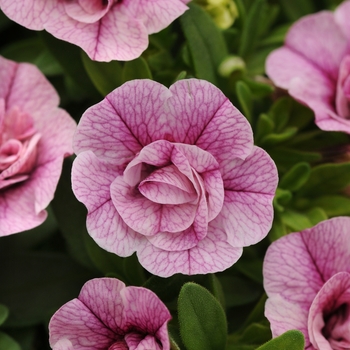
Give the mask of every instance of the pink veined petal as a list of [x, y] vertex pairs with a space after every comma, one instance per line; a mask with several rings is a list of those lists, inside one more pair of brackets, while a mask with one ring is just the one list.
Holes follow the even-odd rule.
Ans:
[[[330, 343], [330, 339], [326, 339], [324, 332], [327, 331], [327, 324], [325, 318], [337, 310], [340, 306], [344, 304], [349, 308], [350, 304], [350, 274], [347, 272], [339, 272], [332, 277], [325, 283], [316, 296], [311, 305], [308, 318], [308, 328], [310, 340], [314, 347], [318, 349], [332, 350], [333, 348]], [[346, 346], [344, 349], [349, 346], [350, 338], [348, 331], [344, 329], [345, 333], [341, 333], [341, 338], [345, 339]], [[333, 333], [337, 333], [337, 327], [341, 326], [336, 324], [331, 327], [330, 332]], [[340, 339], [333, 339], [336, 343], [340, 342]], [[329, 335], [332, 340], [333, 336]]]
[[159, 350], [163, 350], [163, 347], [159, 347], [161, 346], [156, 342], [156, 340], [153, 336], [147, 335], [138, 345], [135, 349], [136, 350], [146, 350], [150, 349]]
[[62, 346], [62, 339], [68, 339], [74, 349], [85, 350], [106, 350], [116, 337], [116, 334], [105, 326], [91, 311], [86, 305], [78, 299], [74, 299], [61, 307], [52, 317], [49, 324], [50, 340], [50, 344], [55, 350], [57, 342], [59, 344], [58, 349]]
[[285, 45], [311, 62], [332, 79], [336, 81], [338, 74], [338, 70], [341, 60], [349, 49], [348, 40], [344, 35], [341, 29], [335, 21], [333, 13], [328, 11], [323, 11], [318, 13], [306, 16], [297, 21], [290, 29], [286, 37]]
[[350, 103], [348, 93], [348, 88], [350, 73], [350, 55], [346, 55], [342, 61], [339, 70], [339, 74], [337, 83], [336, 94], [336, 110], [340, 117], [346, 118], [350, 118], [350, 107], [349, 109]]
[[187, 275], [213, 273], [214, 272], [222, 271], [233, 265], [241, 256], [243, 249], [233, 247], [225, 241], [227, 240], [226, 234], [219, 223], [209, 222], [207, 236], [194, 247], [190, 249], [182, 251], [174, 251], [168, 252], [157, 248], [153, 245], [149, 244], [138, 250], [137, 255], [141, 264], [150, 272], [161, 277], [169, 277], [176, 273], [182, 273]]
[[111, 195], [113, 203], [119, 214], [128, 226], [137, 232], [147, 236], [151, 236], [163, 231], [175, 232], [186, 229], [192, 224], [196, 211], [196, 205], [188, 203], [176, 205], [166, 205], [155, 203], [146, 198], [136, 189], [126, 184], [121, 176], [115, 179], [111, 185]]
[[245, 117], [237, 110], [220, 90], [207, 81], [194, 79], [186, 79], [178, 81], [169, 88], [173, 95], [168, 102], [170, 111], [174, 116], [176, 124], [173, 128], [172, 134], [175, 142], [185, 143], [198, 146], [200, 148], [212, 154], [221, 166], [221, 159], [226, 157], [238, 157], [244, 159], [252, 150], [253, 142], [251, 128]]
[[265, 305], [265, 317], [269, 320], [273, 338], [276, 337], [284, 333], [289, 330], [294, 329], [300, 330], [304, 334], [305, 340], [305, 349], [310, 350], [317, 350], [311, 344], [309, 338], [307, 325], [308, 315], [308, 309], [305, 308], [294, 302], [291, 302], [277, 295], [272, 298], [268, 298]]
[[29, 29], [40, 30], [44, 29], [44, 24], [47, 19], [50, 15], [52, 11], [57, 4], [57, 2], [52, 0], [46, 1], [38, 1], [32, 0], [20, 2], [14, 2], [10, 0], [1, 0], [0, 3], [1, 10], [10, 18], [14, 21]]
[[142, 22], [147, 29], [148, 34], [158, 32], [166, 27], [177, 18], [183, 14], [189, 8], [182, 1], [178, 0], [154, 0], [150, 1], [144, 0], [135, 0], [131, 1], [126, 1], [125, 5], [130, 15], [136, 18]]
[[109, 10], [114, 1], [112, 0], [108, 0], [105, 6], [102, 1], [98, 0], [89, 1], [74, 1], [64, 2], [64, 7], [66, 12], [68, 16], [75, 20], [79, 22], [88, 23], [93, 23], [101, 19]]
[[44, 210], [37, 213], [36, 210], [36, 203], [35, 188], [28, 186], [28, 180], [16, 187], [7, 189], [0, 197], [0, 237], [9, 235], [15, 233], [25, 231], [40, 225], [44, 222], [47, 216], [47, 212]]
[[252, 154], [244, 161], [237, 159], [226, 164], [225, 172], [223, 175], [225, 191], [225, 195], [223, 207], [216, 220], [220, 221], [227, 234], [229, 243], [233, 246], [238, 247], [251, 245], [256, 243], [265, 237], [270, 229], [273, 216], [273, 209], [272, 202], [278, 181], [278, 177], [277, 170], [274, 163], [267, 153], [258, 147], [254, 147]]
[[[126, 332], [131, 331], [138, 330], [144, 334], [155, 335], [160, 327], [167, 323], [171, 318], [171, 314], [163, 303], [156, 294], [146, 288], [138, 287], [127, 287], [120, 292], [124, 304], [123, 317], [125, 321], [125, 328]], [[169, 348], [169, 340], [167, 334], [165, 338], [158, 339], [164, 346]]]
[[123, 290], [126, 288], [124, 283], [114, 278], [97, 278], [88, 281], [83, 287], [78, 297], [79, 300], [90, 310], [91, 314], [101, 321], [106, 329], [112, 330], [116, 334], [123, 335], [127, 328], [125, 317], [123, 313], [126, 306], [122, 296]]
[[153, 172], [142, 181], [138, 187], [143, 196], [144, 196], [150, 200], [162, 204], [181, 204], [194, 201], [197, 199], [197, 195], [193, 186], [189, 179], [182, 174], [173, 164], [165, 167], [158, 169]]
[[347, 38], [349, 41], [350, 39], [350, 24], [348, 19], [350, 15], [350, 2], [348, 1], [343, 1], [336, 9], [334, 13], [334, 17], [336, 22], [341, 29], [342, 29], [343, 33]]
[[118, 174], [119, 170], [109, 166], [102, 162], [90, 151], [78, 155], [73, 164], [72, 173], [72, 185], [73, 191], [79, 201], [83, 202], [88, 209], [87, 224], [88, 232], [101, 247], [106, 250], [122, 256], [129, 256], [134, 252], [138, 244], [140, 244], [142, 237], [127, 226], [121, 218], [115, 208], [110, 197], [110, 184]]
[[92, 150], [96, 155], [116, 164], [122, 164], [129, 161], [146, 145], [155, 140], [165, 139], [165, 135], [170, 133], [171, 128], [176, 122], [170, 122], [168, 117], [163, 110], [163, 106], [170, 93], [163, 85], [149, 80], [135, 80], [126, 83], [112, 92], [101, 102], [87, 110], [82, 117], [76, 132], [73, 143], [75, 153], [79, 153], [86, 150]]
[[134, 18], [132, 18], [125, 12], [120, 4], [115, 4], [99, 21], [92, 23], [87, 23], [79, 22], [69, 17], [64, 10], [63, 5], [57, 2], [57, 5], [51, 13], [44, 24], [44, 28], [50, 33], [59, 39], [64, 40], [79, 46], [85, 51], [92, 60], [102, 61], [121, 60], [130, 60], [139, 57], [148, 45], [148, 37], [146, 29], [141, 22]]
[[55, 350], [74, 350], [73, 344], [66, 338], [61, 338], [58, 342], [53, 345], [52, 349]]

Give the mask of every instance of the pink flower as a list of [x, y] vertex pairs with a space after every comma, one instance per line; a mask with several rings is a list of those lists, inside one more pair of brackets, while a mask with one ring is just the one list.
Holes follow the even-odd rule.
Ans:
[[52, 199], [61, 173], [63, 158], [68, 155], [72, 154], [72, 138], [76, 125], [73, 119], [63, 110], [58, 107], [59, 99], [57, 93], [39, 70], [31, 64], [19, 64], [0, 57], [0, 192], [0, 237], [30, 229], [41, 224], [47, 218], [47, 212], [44, 210]]
[[178, 81], [168, 89], [159, 83], [147, 80], [135, 80], [125, 84], [108, 95], [103, 101], [87, 110], [79, 123], [73, 144], [77, 157], [73, 165], [72, 175], [73, 189], [76, 196], [88, 209], [87, 225], [90, 235], [103, 249], [126, 257], [136, 251], [141, 264], [153, 274], [166, 277], [176, 273], [193, 274], [222, 271], [237, 261], [242, 252], [242, 247], [256, 243], [265, 237], [271, 226], [273, 213], [272, 201], [277, 183], [277, 171], [271, 158], [261, 149], [253, 146], [253, 135], [249, 124], [245, 118], [216, 87], [205, 81], [191, 79]]
[[117, 350], [138, 349], [169, 350], [170, 346], [167, 328], [167, 324], [171, 317], [169, 311], [156, 294], [146, 288], [138, 287], [125, 287], [124, 283], [116, 279], [110, 278], [98, 278], [89, 281], [84, 285], [78, 297], [63, 305], [52, 317], [49, 324], [50, 340], [51, 347], [55, 350]]
[[190, 0], [49, 0], [19, 0], [15, 1], [9, 0], [0, 0], [0, 8], [12, 20], [30, 29], [39, 30], [45, 30], [59, 39], [72, 43], [80, 47], [88, 54], [91, 59], [99, 61], [124, 60], [131, 60], [139, 57], [148, 45], [148, 35], [162, 30], [188, 9], [185, 4]]
[[338, 217], [321, 223], [310, 229], [288, 235], [273, 243], [269, 248], [266, 254], [263, 271], [264, 275], [264, 285], [268, 298], [265, 309], [265, 315], [270, 320], [273, 336], [277, 336], [290, 329], [298, 329], [304, 333], [306, 341], [305, 348], [321, 350], [344, 350], [350, 348], [350, 217]]
[[290, 95], [313, 110], [315, 114], [316, 124], [323, 130], [343, 131], [350, 134], [350, 5], [350, 1], [345, 1], [334, 12], [324, 11], [304, 17], [291, 26], [285, 40], [285, 46], [272, 52], [267, 60], [266, 67], [267, 73], [277, 86], [288, 90]]

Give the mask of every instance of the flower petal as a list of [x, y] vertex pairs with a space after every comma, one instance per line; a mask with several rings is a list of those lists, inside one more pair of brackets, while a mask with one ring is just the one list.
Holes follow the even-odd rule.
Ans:
[[118, 169], [107, 165], [99, 160], [93, 153], [88, 151], [78, 155], [73, 164], [72, 173], [72, 185], [73, 191], [78, 200], [84, 203], [88, 210], [87, 223], [88, 232], [101, 247], [108, 251], [113, 252], [121, 256], [129, 256], [134, 252], [142, 237], [128, 227], [118, 214], [112, 202], [110, 195], [110, 184], [118, 174]]
[[266, 236], [271, 226], [273, 215], [273, 209], [272, 202], [278, 181], [278, 177], [277, 170], [274, 163], [267, 153], [260, 148], [254, 147], [252, 154], [245, 160], [233, 160], [226, 165], [225, 173], [223, 175], [225, 191], [225, 197], [222, 210], [216, 220], [221, 222], [228, 236], [228, 241], [231, 245], [236, 247], [247, 246], [258, 242]]
[[323, 11], [318, 13], [306, 16], [297, 21], [290, 29], [286, 37], [285, 43], [287, 47], [296, 52], [301, 56], [306, 58], [336, 82], [339, 66], [341, 61], [348, 49], [348, 40], [345, 36], [340, 28], [335, 21], [333, 13], [328, 11]]
[[243, 248], [235, 248], [226, 242], [227, 239], [226, 234], [220, 225], [214, 221], [209, 223], [207, 236], [191, 249], [180, 251], [174, 251], [168, 252], [157, 248], [151, 244], [145, 245], [142, 249], [138, 250], [137, 255], [141, 264], [150, 272], [161, 277], [168, 277], [176, 273], [182, 273], [187, 275], [213, 273], [214, 272], [222, 271], [233, 265], [241, 256]]

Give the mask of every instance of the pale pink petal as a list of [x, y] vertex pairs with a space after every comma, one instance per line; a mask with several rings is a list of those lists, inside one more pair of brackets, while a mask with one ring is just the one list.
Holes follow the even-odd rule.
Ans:
[[[124, 306], [123, 315], [125, 322], [125, 332], [137, 330], [141, 330], [143, 334], [156, 335], [160, 327], [167, 323], [171, 319], [171, 315], [167, 308], [160, 300], [156, 294], [147, 289], [140, 287], [127, 287], [121, 291], [121, 296]], [[162, 344], [164, 349], [169, 348], [169, 340], [167, 335], [166, 337], [158, 339]]]
[[50, 345], [56, 350], [56, 343], [58, 343], [58, 349], [62, 346], [61, 339], [68, 339], [75, 350], [107, 350], [117, 336], [112, 330], [107, 328], [101, 319], [94, 315], [86, 305], [78, 299], [74, 299], [61, 307], [53, 316], [50, 321], [49, 327], [50, 337]]
[[336, 111], [338, 112], [339, 116], [346, 119], [350, 114], [350, 110], [349, 105], [350, 105], [348, 93], [348, 87], [350, 75], [350, 55], [345, 56], [340, 65], [336, 91]]
[[307, 316], [315, 297], [327, 281], [339, 272], [349, 272], [350, 268], [349, 263], [350, 249], [349, 245], [350, 231], [350, 217], [338, 217], [320, 223], [314, 227], [297, 233], [290, 234], [279, 239], [268, 248], [264, 262], [263, 270], [264, 278], [264, 288], [269, 298], [266, 306], [265, 313], [271, 324], [274, 336], [279, 335], [288, 329], [299, 329], [304, 332], [308, 345]]
[[213, 220], [209, 224], [207, 236], [194, 247], [192, 249], [181, 251], [172, 251], [168, 252], [157, 248], [150, 244], [147, 245], [143, 248], [138, 250], [137, 255], [141, 264], [150, 272], [161, 277], [168, 277], [176, 273], [182, 273], [188, 275], [199, 274], [203, 274], [222, 271], [233, 265], [241, 256], [243, 248], [235, 248], [228, 244], [226, 234], [220, 225]]
[[58, 342], [53, 345], [52, 348], [54, 350], [74, 350], [73, 344], [66, 338], [61, 338]]
[[303, 85], [298, 87], [303, 89], [301, 91], [296, 89], [295, 90], [296, 96], [292, 95], [302, 102], [307, 104], [309, 100], [305, 95], [309, 96], [314, 100], [322, 100], [331, 102], [334, 98], [335, 94], [335, 82], [330, 79], [322, 70], [311, 62], [305, 57], [287, 47], [282, 47], [272, 52], [268, 57], [266, 63], [266, 71], [268, 75], [278, 87], [289, 90], [295, 79], [300, 79]]
[[125, 317], [124, 310], [126, 306], [125, 301], [122, 296], [123, 291], [125, 288], [125, 284], [117, 279], [107, 278], [98, 278], [88, 281], [82, 288], [78, 298], [90, 311], [92, 315], [93, 315], [102, 322], [105, 328], [111, 330], [116, 334], [123, 335], [128, 328]]
[[147, 236], [157, 234], [155, 233], [166, 231], [171, 232], [175, 232], [186, 229], [191, 225], [195, 216], [197, 205], [188, 203], [176, 205], [166, 205], [155, 203], [144, 197], [139, 191], [125, 183], [121, 175], [111, 183], [111, 195], [113, 203], [119, 214], [127, 225], [135, 231]]
[[153, 336], [147, 335], [138, 345], [135, 349], [136, 350], [150, 350], [148, 349], [157, 350], [163, 350], [164, 348], [159, 345], [156, 340]]
[[181, 204], [193, 201], [197, 199], [197, 194], [192, 184], [187, 177], [185, 177], [173, 164], [165, 167], [158, 169], [153, 172], [144, 180], [139, 184], [138, 188], [142, 195], [152, 201], [162, 204]]
[[[350, 347], [349, 322], [349, 314], [348, 310], [345, 310], [346, 315], [338, 315], [338, 322], [331, 320], [330, 316], [337, 317], [334, 313], [338, 309], [343, 306], [348, 309], [350, 306], [350, 274], [346, 272], [339, 272], [332, 277], [325, 283], [316, 296], [311, 305], [308, 318], [308, 328], [310, 340], [314, 347], [320, 349], [329, 350], [336, 349], [331, 346], [330, 341], [335, 345], [339, 345], [339, 343], [343, 342], [344, 347], [336, 347], [344, 349]], [[328, 326], [327, 322], [332, 322], [332, 324]], [[324, 334], [328, 332], [331, 334]]]
[[253, 143], [251, 127], [246, 119], [232, 104], [218, 88], [204, 80], [190, 79], [178, 81], [170, 87], [173, 97], [169, 99], [169, 106], [170, 110], [174, 115], [175, 125], [172, 126], [172, 131], [173, 141], [178, 142], [197, 145], [201, 149], [205, 150], [213, 155], [217, 162], [221, 165], [221, 160], [235, 157], [244, 158], [251, 152]]
[[289, 330], [294, 329], [300, 330], [304, 334], [305, 340], [305, 349], [312, 350], [314, 349], [310, 343], [308, 332], [307, 324], [308, 316], [308, 309], [303, 308], [299, 304], [289, 301], [277, 295], [272, 298], [268, 298], [265, 305], [265, 316], [269, 321], [272, 334], [273, 337], [276, 337], [284, 333]]
[[118, 174], [119, 170], [117, 166], [114, 168], [102, 162], [91, 152], [84, 152], [74, 160], [72, 171], [72, 185], [73, 191], [77, 198], [85, 204], [88, 210], [87, 222], [87, 226], [89, 233], [99, 245], [107, 251], [111, 251], [122, 256], [129, 256], [134, 252], [141, 238], [141, 236], [128, 227], [118, 214], [111, 200], [110, 193], [110, 184]]
[[134, 18], [130, 17], [121, 4], [115, 4], [99, 21], [92, 23], [79, 22], [73, 19], [66, 14], [64, 7], [57, 1], [57, 5], [44, 24], [44, 28], [53, 35], [58, 38], [69, 42], [79, 46], [86, 52], [91, 59], [99, 61], [124, 60], [131, 60], [137, 58], [148, 47], [148, 35], [146, 29], [141, 22]]
[[338, 75], [338, 71], [341, 60], [349, 49], [348, 40], [344, 35], [342, 31], [335, 21], [333, 13], [328, 11], [324, 11], [318, 13], [306, 16], [297, 21], [290, 29], [286, 36], [285, 45], [311, 62], [332, 79], [336, 80]]
[[343, 31], [343, 33], [350, 41], [350, 25], [349, 21], [350, 11], [350, 2], [348, 1], [343, 1], [336, 9], [334, 13], [335, 20], [336, 22], [340, 27]]
[[273, 209], [272, 202], [278, 181], [278, 177], [277, 170], [272, 160], [267, 153], [258, 147], [254, 147], [252, 154], [243, 161], [239, 159], [233, 160], [226, 164], [225, 171], [223, 176], [225, 191], [225, 197], [223, 207], [216, 220], [221, 222], [227, 234], [229, 243], [235, 247], [247, 246], [256, 243], [265, 237], [270, 229], [273, 216]]
[[147, 80], [128, 82], [108, 95], [103, 101], [87, 110], [82, 117], [76, 132], [74, 140], [74, 151], [78, 154], [83, 151], [87, 150], [91, 150], [99, 157], [117, 164], [122, 164], [128, 161], [146, 145], [155, 140], [166, 139], [166, 133], [170, 134], [171, 130], [176, 121], [170, 122], [168, 115], [163, 112], [163, 106], [170, 94], [168, 90], [163, 85]]
[[107, 13], [114, 1], [112, 0], [108, 0], [106, 4], [99, 0], [92, 0], [88, 1], [72, 1], [64, 2], [64, 7], [66, 12], [68, 16], [80, 22], [87, 23], [93, 23], [99, 20]]
[[21, 1], [1, 0], [0, 3], [1, 10], [11, 19], [16, 22], [29, 29], [40, 30], [44, 29], [44, 24], [47, 19], [51, 14], [52, 11], [57, 4], [57, 0], [47, 0], [43, 1], [31, 0]]
[[188, 8], [184, 3], [186, 1], [174, 0], [132, 0], [130, 1], [126, 1], [126, 5], [130, 14], [141, 21], [147, 29], [147, 32], [150, 34], [157, 32], [165, 28], [172, 22], [177, 18], [183, 14]]

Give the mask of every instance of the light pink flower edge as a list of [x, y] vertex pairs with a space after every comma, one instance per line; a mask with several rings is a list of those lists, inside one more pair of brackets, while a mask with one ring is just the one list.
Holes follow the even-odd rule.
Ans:
[[0, 237], [31, 229], [41, 224], [48, 217], [45, 209], [53, 198], [54, 194], [62, 169], [63, 158], [72, 154], [72, 139], [76, 126], [75, 121], [63, 110], [58, 108], [59, 98], [57, 93], [41, 72], [34, 65], [25, 63], [17, 63], [0, 57], [0, 97], [5, 100], [6, 111], [15, 106], [26, 113], [30, 114], [34, 120], [35, 128], [41, 135], [37, 148], [37, 158], [36, 165], [29, 178], [15, 187], [4, 189], [0, 198]]

